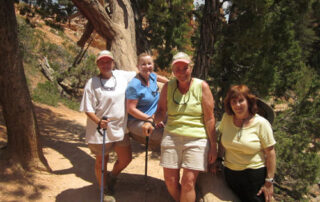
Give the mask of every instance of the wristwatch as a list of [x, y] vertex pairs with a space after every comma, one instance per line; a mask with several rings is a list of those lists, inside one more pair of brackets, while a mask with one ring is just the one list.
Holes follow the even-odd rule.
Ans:
[[265, 178], [265, 181], [270, 183], [274, 183], [274, 178]]

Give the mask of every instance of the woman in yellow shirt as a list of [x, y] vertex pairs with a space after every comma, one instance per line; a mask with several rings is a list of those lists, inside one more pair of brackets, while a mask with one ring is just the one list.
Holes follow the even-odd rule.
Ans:
[[[264, 118], [257, 114], [257, 98], [252, 94], [247, 86], [243, 85], [237, 85], [230, 88], [224, 101], [225, 113], [218, 128], [221, 133], [221, 145], [223, 146], [224, 154], [225, 177], [229, 186], [241, 200], [246, 202], [255, 201], [271, 201], [273, 193], [273, 181], [276, 164], [276, 155], [274, 147], [275, 141], [270, 123]], [[223, 153], [217, 156], [223, 156]]]

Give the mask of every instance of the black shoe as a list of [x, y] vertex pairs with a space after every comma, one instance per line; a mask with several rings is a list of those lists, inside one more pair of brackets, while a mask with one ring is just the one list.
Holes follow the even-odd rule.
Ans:
[[114, 189], [117, 181], [117, 177], [113, 175], [112, 175], [111, 171], [110, 173], [107, 173], [106, 185], [105, 189], [105, 193], [113, 195], [114, 193]]

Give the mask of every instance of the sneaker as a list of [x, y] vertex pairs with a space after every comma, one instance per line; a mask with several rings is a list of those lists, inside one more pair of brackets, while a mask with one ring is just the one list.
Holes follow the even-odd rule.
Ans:
[[113, 175], [112, 175], [111, 171], [110, 173], [107, 173], [106, 185], [105, 189], [105, 193], [113, 195], [111, 194], [114, 194], [114, 188], [116, 184], [117, 180], [117, 177]]
[[104, 200], [102, 201], [107, 202], [116, 202], [115, 198], [111, 195], [106, 195], [105, 193], [104, 198]]

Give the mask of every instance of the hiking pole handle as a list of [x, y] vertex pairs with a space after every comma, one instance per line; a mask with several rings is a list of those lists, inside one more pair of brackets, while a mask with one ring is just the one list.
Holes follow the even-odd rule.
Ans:
[[[101, 129], [100, 125], [102, 120], [107, 120], [109, 118], [107, 116], [103, 116], [102, 119], [101, 118], [98, 124], [97, 130], [100, 130]], [[103, 130], [105, 130], [104, 128]]]

